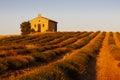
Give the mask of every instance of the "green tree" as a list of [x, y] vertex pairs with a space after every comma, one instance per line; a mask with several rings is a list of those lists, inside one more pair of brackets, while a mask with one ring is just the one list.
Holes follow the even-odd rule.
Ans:
[[29, 21], [27, 22], [22, 22], [20, 25], [21, 30], [21, 34], [24, 35], [30, 34], [31, 30], [31, 26]]

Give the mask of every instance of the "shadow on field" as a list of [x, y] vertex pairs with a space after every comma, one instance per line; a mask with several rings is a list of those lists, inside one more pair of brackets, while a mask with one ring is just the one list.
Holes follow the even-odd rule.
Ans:
[[96, 80], [96, 58], [94, 58], [92, 57], [88, 64], [88, 78], [87, 76], [88, 79], [86, 80]]

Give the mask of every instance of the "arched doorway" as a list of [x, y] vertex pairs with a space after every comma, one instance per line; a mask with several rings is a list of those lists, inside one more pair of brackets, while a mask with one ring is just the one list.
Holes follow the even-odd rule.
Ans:
[[38, 32], [41, 32], [41, 26], [42, 25], [38, 24]]

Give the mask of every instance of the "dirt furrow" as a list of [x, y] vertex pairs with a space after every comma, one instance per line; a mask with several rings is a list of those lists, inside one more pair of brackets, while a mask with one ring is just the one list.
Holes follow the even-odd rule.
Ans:
[[97, 58], [96, 67], [97, 75], [96, 73], [97, 79], [98, 80], [120, 80], [120, 70], [119, 72], [120, 68], [118, 69], [116, 62], [116, 60], [114, 60], [114, 59], [110, 53], [110, 51], [108, 43], [108, 39], [109, 33], [107, 33], [105, 38], [103, 42], [103, 45], [101, 49], [100, 53]]

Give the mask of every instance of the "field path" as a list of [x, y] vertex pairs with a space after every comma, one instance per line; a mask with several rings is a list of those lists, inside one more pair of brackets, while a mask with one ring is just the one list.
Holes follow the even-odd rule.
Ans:
[[115, 59], [111, 56], [109, 48], [108, 41], [109, 33], [107, 33], [105, 39], [104, 39], [102, 47], [100, 53], [97, 58], [96, 67], [97, 75], [96, 73], [97, 78], [96, 76], [97, 79], [95, 80], [120, 80], [120, 68], [118, 68], [117, 64], [118, 64], [116, 60], [113, 60]]

